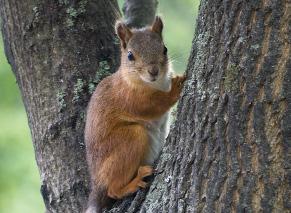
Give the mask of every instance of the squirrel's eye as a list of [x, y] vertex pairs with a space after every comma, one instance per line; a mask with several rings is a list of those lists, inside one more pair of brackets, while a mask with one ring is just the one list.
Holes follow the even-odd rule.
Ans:
[[168, 48], [164, 46], [163, 54], [166, 55], [168, 50], [166, 49]]
[[133, 53], [130, 51], [128, 51], [128, 59], [129, 61], [133, 61], [134, 59]]

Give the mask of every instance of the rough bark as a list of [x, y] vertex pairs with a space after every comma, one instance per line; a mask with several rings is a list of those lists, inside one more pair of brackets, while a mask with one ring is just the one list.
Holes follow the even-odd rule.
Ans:
[[290, 2], [282, 0], [256, 0], [252, 1], [232, 0], [202, 0], [191, 54], [187, 71], [188, 78], [178, 108], [177, 119], [172, 127], [157, 168], [160, 173], [156, 176], [148, 192], [142, 190], [138, 192], [136, 196], [126, 200], [110, 212], [261, 212], [290, 212], [291, 207], [290, 170], [291, 112], [291, 69], [290, 46], [291, 39], [290, 18]]
[[100, 0], [89, 1], [85, 0], [60, 0], [56, 1], [30, 0], [0, 0], [2, 23], [2, 30], [5, 46], [6, 54], [11, 65], [21, 91], [27, 114], [42, 183], [41, 192], [48, 212], [80, 212], [87, 201], [88, 191], [88, 175], [84, 149], [83, 136], [85, 110], [89, 98], [97, 83], [105, 76], [115, 71], [119, 60], [119, 48], [115, 41], [114, 25], [116, 17], [120, 17], [119, 11], [116, 1]]
[[130, 27], [140, 28], [150, 24], [153, 22], [155, 16], [158, 3], [158, 1], [156, 0], [126, 0], [123, 7], [123, 10], [126, 21], [126, 24]]

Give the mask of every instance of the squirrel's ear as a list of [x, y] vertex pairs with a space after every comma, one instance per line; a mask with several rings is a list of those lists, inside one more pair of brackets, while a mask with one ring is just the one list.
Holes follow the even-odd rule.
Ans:
[[160, 16], [156, 16], [151, 28], [153, 32], [155, 32], [159, 34], [161, 36], [162, 36], [163, 24], [162, 20]]
[[125, 25], [125, 23], [121, 21], [117, 21], [115, 27], [116, 33], [118, 36], [121, 42], [122, 47], [125, 49], [130, 38], [131, 38], [132, 34], [132, 33], [129, 28]]

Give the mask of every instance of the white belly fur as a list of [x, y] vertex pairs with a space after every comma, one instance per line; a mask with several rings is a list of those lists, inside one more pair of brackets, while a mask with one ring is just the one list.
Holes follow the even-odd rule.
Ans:
[[[147, 128], [149, 137], [149, 150], [144, 163], [147, 165], [153, 165], [154, 163], [157, 159], [158, 158], [164, 144], [164, 142], [169, 132], [169, 126], [168, 119], [170, 110], [166, 113], [158, 120], [150, 122], [147, 124]], [[171, 81], [173, 72], [171, 64], [169, 62], [169, 69], [167, 74], [153, 84], [150, 86], [152, 86], [157, 89], [163, 91], [170, 91], [171, 89]]]
[[149, 150], [145, 160], [145, 164], [148, 165], [153, 165], [156, 160], [157, 160], [169, 131], [168, 118], [168, 114], [170, 113], [165, 113], [159, 120], [151, 122], [147, 126], [149, 138]]

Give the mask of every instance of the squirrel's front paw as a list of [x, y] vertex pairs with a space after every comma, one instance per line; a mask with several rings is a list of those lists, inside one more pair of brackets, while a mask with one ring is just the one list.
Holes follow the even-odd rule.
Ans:
[[177, 76], [173, 78], [172, 79], [172, 83], [174, 87], [181, 87], [182, 89], [183, 85], [183, 84], [186, 79], [186, 75], [182, 75], [184, 76]]
[[182, 75], [184, 76], [177, 76], [173, 78], [172, 79], [172, 86], [175, 92], [174, 92], [176, 96], [179, 96], [181, 91], [183, 87], [183, 83], [184, 83], [186, 79], [186, 75]]

